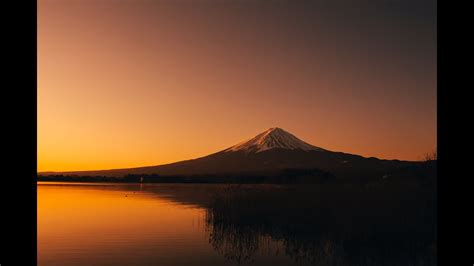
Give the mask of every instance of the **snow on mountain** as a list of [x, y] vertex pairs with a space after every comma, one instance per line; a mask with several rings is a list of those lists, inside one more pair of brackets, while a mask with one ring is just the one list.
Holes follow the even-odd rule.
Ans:
[[230, 152], [237, 151], [252, 152], [256, 153], [276, 148], [294, 150], [298, 149], [306, 151], [313, 150], [317, 150], [324, 151], [324, 149], [311, 145], [299, 139], [290, 133], [280, 128], [276, 127], [267, 130], [248, 140], [233, 146], [223, 151], [226, 152]]

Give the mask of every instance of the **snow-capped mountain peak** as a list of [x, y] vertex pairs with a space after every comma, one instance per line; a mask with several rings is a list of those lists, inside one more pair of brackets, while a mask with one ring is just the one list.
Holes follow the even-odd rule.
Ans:
[[271, 149], [277, 148], [293, 150], [297, 149], [306, 151], [313, 150], [318, 150], [322, 151], [323, 149], [309, 144], [299, 139], [290, 133], [278, 127], [274, 127], [269, 129], [246, 141], [240, 143], [229, 148], [223, 151], [227, 152], [236, 151], [254, 152], [256, 153]]

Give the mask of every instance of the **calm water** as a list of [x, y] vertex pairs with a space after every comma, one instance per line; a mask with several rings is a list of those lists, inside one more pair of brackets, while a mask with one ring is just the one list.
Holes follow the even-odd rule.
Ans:
[[[205, 209], [199, 205], [206, 200], [209, 191], [213, 190], [212, 186], [206, 185], [108, 184], [92, 184], [38, 183], [38, 265], [237, 265], [238, 261], [230, 259], [215, 249], [210, 242], [210, 231], [205, 222]], [[293, 261], [281, 254], [281, 243], [262, 238], [263, 247], [246, 263], [258, 265], [294, 265]]]
[[38, 265], [270, 265], [274, 266], [285, 265], [435, 265], [434, 205], [430, 195], [418, 190], [410, 191], [369, 191], [362, 189], [335, 187], [291, 187], [267, 185], [242, 186], [171, 184], [128, 184], [38, 183]]

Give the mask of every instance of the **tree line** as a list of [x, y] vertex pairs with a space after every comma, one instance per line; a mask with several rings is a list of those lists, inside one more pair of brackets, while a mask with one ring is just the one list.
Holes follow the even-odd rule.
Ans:
[[171, 175], [149, 174], [128, 174], [122, 177], [98, 176], [59, 175], [38, 175], [38, 181], [76, 182], [112, 182], [135, 183], [245, 183], [254, 184], [263, 183], [286, 184], [311, 183], [324, 183], [329, 182], [335, 179], [334, 175], [328, 172], [323, 171], [319, 169], [283, 169], [273, 174], [263, 173], [250, 173], [228, 174], [183, 175]]

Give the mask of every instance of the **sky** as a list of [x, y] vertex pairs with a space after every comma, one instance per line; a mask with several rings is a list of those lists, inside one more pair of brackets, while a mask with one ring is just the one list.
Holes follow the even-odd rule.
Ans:
[[229, 147], [272, 127], [280, 127], [311, 144], [331, 150], [387, 159], [420, 160], [424, 154], [436, 148], [437, 52], [436, 0], [363, 0], [359, 1], [254, 0], [38, 0], [38, 171], [97, 170], [155, 165], [200, 157]]

